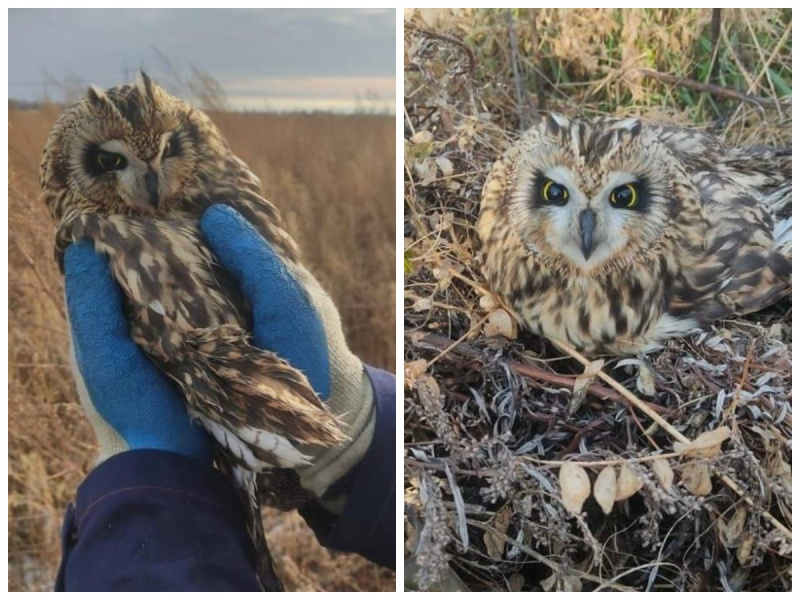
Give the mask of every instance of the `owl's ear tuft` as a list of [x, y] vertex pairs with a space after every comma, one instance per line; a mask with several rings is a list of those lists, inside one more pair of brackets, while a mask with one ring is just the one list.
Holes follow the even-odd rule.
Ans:
[[104, 91], [96, 86], [92, 85], [88, 88], [87, 97], [91, 105], [97, 108], [101, 108], [108, 105], [108, 99]]
[[562, 115], [554, 113], [549, 113], [546, 118], [546, 128], [548, 133], [554, 136], [561, 134], [564, 130], [568, 130], [571, 126], [570, 120], [566, 117]]
[[140, 70], [139, 74], [137, 78], [136, 85], [143, 97], [148, 98], [152, 100], [154, 99], [154, 89], [155, 85], [149, 76], [145, 72], [144, 70]]

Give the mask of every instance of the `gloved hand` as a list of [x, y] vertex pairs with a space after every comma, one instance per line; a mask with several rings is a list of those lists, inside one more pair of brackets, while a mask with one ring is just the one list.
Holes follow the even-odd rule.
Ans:
[[156, 368], [130, 337], [128, 324], [123, 313], [122, 292], [112, 275], [106, 258], [96, 253], [91, 242], [83, 241], [67, 248], [64, 259], [66, 301], [71, 332], [71, 354], [74, 376], [82, 405], [95, 431], [99, 445], [99, 462], [128, 449], [159, 449], [184, 455], [211, 464], [212, 456], [210, 441], [206, 433], [190, 421], [180, 392], [170, 379]]
[[253, 342], [257, 347], [274, 352], [307, 376], [313, 388], [345, 425], [344, 432], [351, 439], [331, 448], [303, 447], [300, 451], [312, 457], [312, 465], [298, 469], [302, 485], [320, 499], [330, 485], [342, 477], [363, 458], [371, 442], [375, 426], [375, 408], [372, 386], [361, 361], [349, 349], [344, 338], [339, 314], [331, 299], [309, 272], [301, 266], [285, 263], [266, 240], [237, 212], [229, 206], [215, 205], [207, 210], [201, 220], [201, 229], [210, 247], [224, 268], [237, 279], [252, 308], [254, 325]]

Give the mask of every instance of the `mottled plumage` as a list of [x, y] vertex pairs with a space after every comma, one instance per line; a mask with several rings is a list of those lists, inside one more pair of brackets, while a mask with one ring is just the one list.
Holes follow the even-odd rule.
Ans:
[[789, 294], [791, 283], [791, 149], [727, 148], [716, 137], [678, 127], [653, 125], [634, 119], [570, 119], [557, 115], [543, 116], [495, 163], [484, 187], [478, 231], [483, 247], [483, 270], [492, 288], [500, 294], [530, 330], [588, 351], [627, 354], [651, 351], [670, 337], [679, 336], [722, 317], [760, 310]]
[[265, 551], [255, 475], [272, 467], [293, 468], [309, 462], [298, 448], [300, 444], [328, 446], [344, 440], [338, 421], [326, 410], [303, 374], [272, 353], [251, 346], [248, 331], [249, 308], [228, 274], [218, 266], [199, 232], [199, 218], [211, 204], [229, 204], [248, 219], [286, 261], [301, 270], [298, 251], [275, 207], [263, 198], [259, 180], [230, 149], [206, 114], [169, 95], [143, 74], [136, 84], [116, 87], [104, 92], [91, 88], [86, 99], [68, 108], [55, 124], [44, 151], [41, 166], [42, 195], [56, 223], [56, 254], [59, 259], [69, 242], [88, 237], [109, 259], [112, 272], [123, 289], [133, 339], [183, 390], [190, 416], [201, 424], [218, 443], [219, 463], [241, 486], [251, 518], [251, 532], [261, 552]]

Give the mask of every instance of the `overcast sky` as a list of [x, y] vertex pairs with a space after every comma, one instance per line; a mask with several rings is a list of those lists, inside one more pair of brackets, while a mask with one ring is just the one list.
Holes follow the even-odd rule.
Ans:
[[318, 10], [300, 9], [9, 9], [9, 98], [36, 101], [47, 93], [52, 99], [61, 100], [59, 82], [67, 82], [71, 88], [91, 83], [106, 88], [134, 78], [137, 69], [143, 66], [152, 77], [174, 92], [186, 94], [186, 90], [176, 90], [175, 78], [161, 54], [166, 57], [180, 78], [186, 78], [191, 64], [220, 82], [232, 106], [257, 110], [322, 110], [351, 111], [356, 105], [394, 111], [395, 98], [395, 11], [391, 9]]

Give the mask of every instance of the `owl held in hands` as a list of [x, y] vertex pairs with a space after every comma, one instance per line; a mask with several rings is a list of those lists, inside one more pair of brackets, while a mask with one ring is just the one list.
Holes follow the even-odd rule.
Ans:
[[209, 432], [217, 444], [219, 466], [230, 473], [242, 491], [252, 536], [259, 551], [262, 582], [271, 578], [261, 523], [256, 474], [275, 467], [292, 469], [310, 463], [298, 446], [331, 446], [346, 439], [336, 418], [324, 407], [305, 375], [274, 354], [251, 345], [248, 330], [249, 307], [231, 276], [219, 267], [200, 234], [199, 220], [211, 204], [229, 204], [250, 221], [286, 263], [300, 270], [298, 250], [275, 207], [263, 198], [259, 180], [232, 152], [207, 115], [170, 95], [142, 73], [136, 84], [116, 87], [104, 92], [92, 87], [85, 99], [65, 110], [51, 131], [41, 162], [41, 191], [56, 225], [56, 254], [59, 260], [67, 245], [84, 237], [92, 240], [97, 251], [107, 255], [113, 275], [123, 290], [132, 338], [155, 363], [179, 385], [185, 397], [189, 415]]
[[683, 128], [648, 124], [636, 119], [571, 119], [553, 114], [542, 117], [495, 163], [484, 187], [477, 229], [483, 246], [483, 271], [491, 287], [502, 296], [526, 326], [534, 332], [590, 352], [630, 354], [652, 351], [670, 337], [680, 336], [723, 317], [758, 311], [791, 293], [791, 149], [727, 148], [715, 137]]

